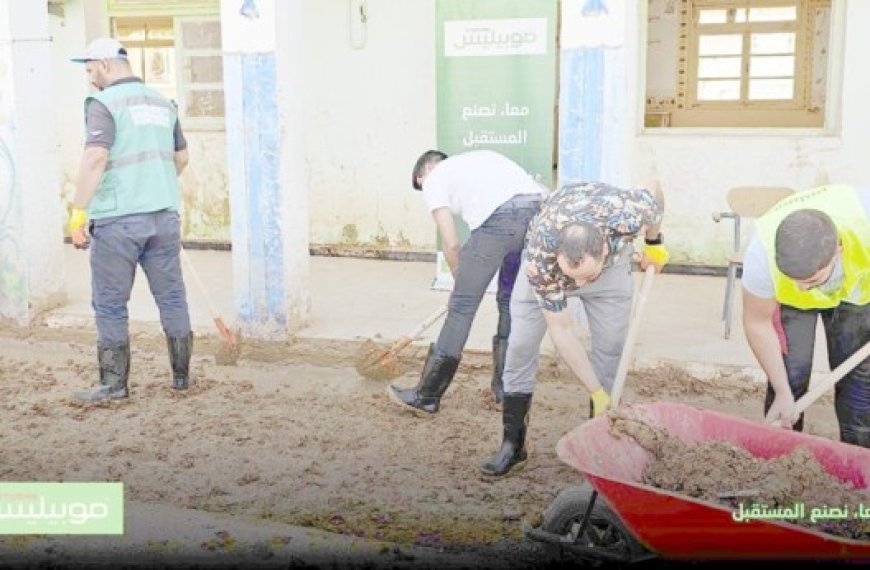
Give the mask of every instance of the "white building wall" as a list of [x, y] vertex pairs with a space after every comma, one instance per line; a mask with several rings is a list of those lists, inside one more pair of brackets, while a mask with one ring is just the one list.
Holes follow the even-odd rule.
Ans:
[[[419, 195], [410, 189], [410, 169], [419, 153], [434, 145], [436, 137], [435, 0], [366, 0], [365, 44], [357, 50], [351, 44], [351, 23], [357, 1], [296, 0], [303, 1], [305, 65], [305, 151], [310, 183], [310, 243], [360, 248], [375, 247], [432, 252], [436, 231]], [[841, 113], [835, 130], [826, 134], [804, 131], [760, 131], [642, 130], [646, 41], [644, 29], [648, 15], [642, 2], [628, 2], [627, 48], [637, 53], [637, 67], [626, 79], [627, 94], [624, 112], [635, 118], [625, 137], [632, 168], [626, 179], [639, 182], [651, 173], [659, 175], [669, 198], [664, 230], [675, 263], [723, 264], [730, 244], [730, 224], [713, 224], [710, 214], [726, 209], [725, 194], [732, 185], [767, 184], [806, 188], [825, 181], [857, 184], [870, 182], [870, 108], [870, 77], [863, 70], [870, 38], [861, 25], [870, 21], [870, 2], [863, 0], [834, 1], [844, 11], [844, 27], [835, 31], [843, 41], [842, 94], [828, 102]], [[64, 173], [74, 173], [79, 158], [82, 131], [81, 104], [86, 86], [78, 71], [65, 62], [66, 55], [82, 48], [84, 18], [71, 19], [84, 3], [100, 0], [67, 0], [64, 29], [55, 28], [57, 91]], [[354, 26], [355, 39], [360, 41], [362, 28]]]
[[64, 302], [64, 278], [61, 227], [65, 218], [53, 189], [58, 187], [56, 148], [53, 141], [55, 126], [51, 107], [55, 88], [50, 66], [51, 52], [48, 15], [40, 4], [0, 0], [0, 320], [10, 318], [21, 324], [29, 324], [42, 312]]
[[[306, 142], [310, 173], [311, 242], [315, 244], [365, 243], [414, 250], [433, 250], [436, 230], [418, 192], [411, 190], [411, 170], [417, 157], [436, 143], [435, 22], [436, 0], [367, 0], [366, 44], [355, 50], [351, 45], [349, 7], [358, 3], [345, 1], [305, 1], [306, 36], [302, 39], [311, 55], [307, 58], [307, 103]], [[361, 38], [359, 26], [354, 27], [357, 41]]]

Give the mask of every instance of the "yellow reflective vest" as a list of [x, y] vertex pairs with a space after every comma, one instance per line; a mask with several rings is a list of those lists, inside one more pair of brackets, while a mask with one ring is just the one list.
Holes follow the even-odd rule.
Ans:
[[[851, 185], [828, 185], [797, 193], [779, 202], [757, 221], [756, 227], [767, 255], [769, 268], [774, 286], [776, 301], [800, 309], [823, 309], [835, 307], [845, 300], [862, 305], [870, 303], [870, 224], [857, 192]], [[801, 209], [817, 209], [829, 215], [836, 226], [842, 250], [845, 277], [839, 290], [827, 293], [814, 289], [802, 291], [794, 280], [779, 271], [775, 259], [775, 235], [781, 222], [788, 214]], [[851, 298], [857, 287], [857, 300]]]

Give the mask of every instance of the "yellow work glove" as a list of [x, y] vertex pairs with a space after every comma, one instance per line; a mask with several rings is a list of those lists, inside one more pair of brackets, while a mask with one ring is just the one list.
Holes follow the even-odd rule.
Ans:
[[602, 387], [592, 392], [590, 396], [592, 401], [592, 417], [597, 417], [601, 415], [609, 409], [611, 400], [609, 395]]
[[71, 234], [74, 233], [85, 226], [87, 222], [87, 215], [85, 211], [74, 207], [71, 211], [69, 221], [69, 229]]
[[87, 215], [84, 210], [73, 208], [70, 214], [69, 227], [71, 239], [76, 249], [88, 249], [90, 242], [85, 227], [87, 223]]
[[643, 258], [641, 261], [641, 268], [645, 270], [648, 264], [651, 263], [656, 266], [657, 270], [660, 272], [669, 260], [669, 253], [663, 244], [659, 244], [655, 245], [644, 245]]

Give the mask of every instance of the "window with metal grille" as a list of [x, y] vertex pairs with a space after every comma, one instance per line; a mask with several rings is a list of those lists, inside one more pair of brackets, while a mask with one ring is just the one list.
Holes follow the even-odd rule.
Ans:
[[152, 16], [124, 17], [112, 18], [113, 35], [126, 46], [133, 71], [147, 83], [177, 103], [186, 130], [197, 129], [222, 129], [224, 125], [224, 100], [220, 21], [218, 17], [204, 16]]

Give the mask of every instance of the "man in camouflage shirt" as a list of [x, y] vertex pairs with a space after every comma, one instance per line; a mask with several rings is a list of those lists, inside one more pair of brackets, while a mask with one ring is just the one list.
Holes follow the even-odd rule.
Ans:
[[[591, 394], [593, 416], [601, 415], [609, 407], [609, 397], [629, 327], [632, 299], [631, 257], [635, 238], [643, 232], [646, 242], [641, 263], [643, 270], [651, 263], [660, 271], [669, 259], [659, 230], [664, 207], [664, 198], [658, 183], [649, 184], [649, 189], [621, 189], [601, 183], [582, 183], [563, 187], [548, 198], [530, 225], [522, 258], [527, 279], [517, 279], [511, 302], [511, 330], [504, 373], [503, 440], [500, 451], [482, 467], [483, 474], [502, 476], [526, 461], [525, 436], [541, 342], [548, 328], [557, 351]], [[591, 337], [590, 355], [572, 333], [572, 318], [567, 306], [568, 296], [578, 296], [583, 302]]]

